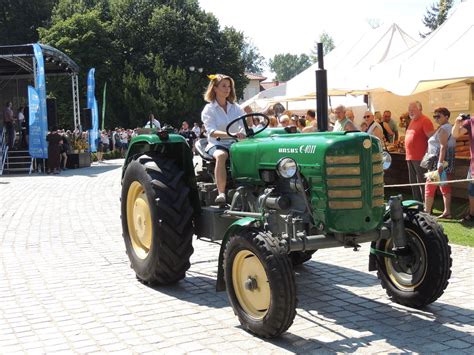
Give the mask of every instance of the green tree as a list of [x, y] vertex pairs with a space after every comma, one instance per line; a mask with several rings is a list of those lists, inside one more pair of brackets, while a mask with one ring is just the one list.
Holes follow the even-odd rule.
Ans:
[[[237, 93], [240, 97], [247, 82], [244, 72], [257, 56], [257, 50], [247, 43], [243, 34], [233, 28], [225, 28], [221, 31], [216, 17], [201, 10], [197, 0], [60, 0], [53, 12], [51, 27], [41, 29], [41, 36], [44, 41], [63, 51], [79, 64], [83, 72], [81, 86], [85, 88], [85, 71], [91, 67], [96, 67], [96, 95], [100, 93], [105, 81], [109, 81], [106, 126], [119, 125], [130, 127], [143, 124], [149, 112], [155, 113], [161, 121], [177, 125], [182, 119], [197, 120], [204, 105], [203, 94], [208, 83], [207, 74], [224, 73], [234, 77]], [[64, 92], [64, 100], [70, 100], [71, 95]], [[202, 69], [190, 71], [192, 67]], [[252, 51], [246, 52], [249, 47]]]
[[426, 13], [422, 20], [423, 24], [431, 31], [424, 33], [420, 33], [420, 37], [424, 38], [430, 34], [445, 22], [447, 18], [449, 11], [453, 5], [453, 0], [439, 0], [438, 3], [431, 4], [430, 8], [427, 8]]
[[323, 44], [323, 49], [324, 55], [325, 55], [332, 51], [335, 47], [334, 41], [333, 39], [327, 32], [323, 31], [319, 37], [319, 41], [315, 41], [314, 46], [314, 48], [312, 49], [310, 57], [313, 63], [316, 63], [318, 60], [318, 55], [317, 44], [318, 42]]
[[288, 53], [284, 54], [278, 54], [273, 57], [269, 62], [270, 69], [276, 74], [275, 80], [280, 81], [287, 81], [307, 68], [311, 65], [311, 61], [308, 55], [304, 54], [299, 55], [294, 55]]
[[24, 44], [37, 42], [38, 38], [37, 27], [48, 25], [51, 15], [51, 11], [58, 0], [2, 0], [0, 4], [0, 45]]
[[[39, 31], [42, 42], [50, 44], [59, 49], [69, 56], [79, 65], [81, 72], [79, 84], [81, 89], [86, 87], [86, 75], [89, 68], [96, 67], [96, 94], [100, 93], [105, 83], [113, 74], [113, 69], [114, 49], [112, 45], [111, 35], [109, 31], [109, 24], [101, 20], [99, 10], [90, 10], [86, 12], [79, 12], [64, 20], [56, 22], [48, 29], [40, 28]], [[48, 91], [52, 92], [54, 96], [58, 98], [58, 117], [59, 123], [63, 126], [70, 126], [72, 101], [71, 92], [71, 84], [69, 79], [50, 77], [48, 80]], [[85, 106], [85, 97], [82, 97], [81, 107]]]
[[262, 73], [265, 62], [265, 58], [261, 55], [258, 49], [252, 42], [250, 39], [246, 38], [243, 47], [242, 52], [242, 56], [245, 66], [245, 71], [253, 73]]
[[56, 0], [57, 3], [52, 12], [51, 20], [55, 23], [66, 20], [76, 14], [83, 14], [92, 10], [96, 10], [99, 12], [101, 20], [106, 21], [110, 21], [110, 17], [109, 0]]

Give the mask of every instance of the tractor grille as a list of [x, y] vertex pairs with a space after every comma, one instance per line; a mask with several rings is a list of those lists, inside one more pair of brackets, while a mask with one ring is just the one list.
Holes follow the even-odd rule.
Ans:
[[[328, 201], [329, 208], [334, 209], [359, 209], [363, 207], [364, 199], [371, 207], [376, 207], [383, 206], [384, 200], [382, 153], [374, 153], [366, 158], [371, 158], [372, 169], [371, 174], [367, 176], [361, 170], [365, 165], [360, 155], [346, 155], [342, 156], [328, 155], [325, 160], [326, 164], [326, 169]], [[371, 191], [371, 193], [364, 195], [364, 191]], [[368, 177], [364, 180], [364, 175]]]
[[372, 153], [372, 177], [373, 175], [372, 184], [372, 207], [379, 207], [384, 205], [384, 189], [383, 172], [382, 157], [382, 153], [381, 152], [377, 153]]

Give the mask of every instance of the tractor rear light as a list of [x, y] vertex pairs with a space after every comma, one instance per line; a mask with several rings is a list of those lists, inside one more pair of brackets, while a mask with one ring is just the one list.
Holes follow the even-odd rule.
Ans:
[[296, 162], [291, 158], [287, 158], [287, 157], [279, 160], [276, 168], [278, 173], [280, 177], [289, 179], [295, 176], [298, 168]]

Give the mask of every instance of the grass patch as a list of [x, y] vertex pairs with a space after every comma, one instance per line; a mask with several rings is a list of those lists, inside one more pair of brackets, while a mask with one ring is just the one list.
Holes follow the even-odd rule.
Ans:
[[[468, 199], [463, 199], [453, 198], [451, 207], [453, 219], [439, 219], [438, 221], [443, 227], [449, 239], [450, 243], [473, 247], [474, 247], [474, 221], [465, 222], [461, 220], [468, 212]], [[396, 189], [385, 189], [385, 197], [387, 198], [392, 195], [402, 194], [404, 200], [412, 199], [411, 190], [394, 191]], [[443, 203], [441, 195], [438, 193], [435, 198], [433, 209], [433, 215], [437, 216], [441, 214], [443, 210]]]

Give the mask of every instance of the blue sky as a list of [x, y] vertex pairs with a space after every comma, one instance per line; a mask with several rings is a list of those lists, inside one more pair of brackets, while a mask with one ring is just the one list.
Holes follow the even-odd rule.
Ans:
[[[320, 34], [325, 31], [334, 39], [336, 46], [343, 41], [350, 41], [351, 37], [359, 35], [370, 28], [366, 19], [375, 19], [383, 24], [397, 23], [400, 27], [413, 37], [419, 39], [418, 33], [426, 31], [421, 21], [427, 9], [435, 0], [325, 0], [199, 0], [201, 8], [208, 12], [212, 12], [219, 20], [221, 26], [232, 26], [241, 31], [249, 38], [267, 60], [280, 53], [300, 54], [304, 53], [309, 54]], [[456, 5], [461, 0], [455, 0]]]

